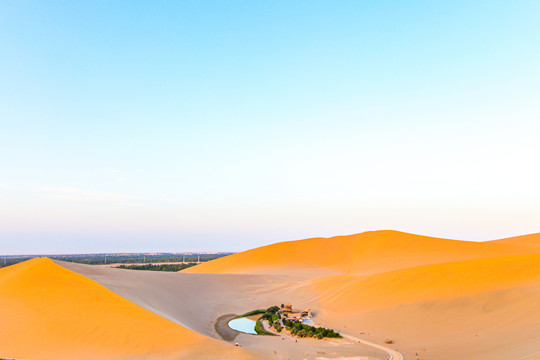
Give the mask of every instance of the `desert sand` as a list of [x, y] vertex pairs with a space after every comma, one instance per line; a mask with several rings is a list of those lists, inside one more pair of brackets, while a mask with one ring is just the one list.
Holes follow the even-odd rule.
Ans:
[[[254, 309], [263, 308], [282, 303], [284, 299], [294, 298], [298, 305], [306, 307], [317, 302], [317, 294], [309, 289], [310, 285], [301, 283], [285, 275], [170, 273], [126, 270], [60, 262], [58, 264], [96, 281], [122, 297], [148, 310], [182, 326], [222, 341], [224, 340], [217, 332], [215, 326], [217, 320], [225, 314], [241, 314]], [[231, 344], [238, 343], [261, 359], [319, 359], [346, 358], [368, 360], [385, 359], [385, 352], [348, 340], [325, 340], [303, 339], [300, 343], [289, 337], [282, 341], [283, 336], [272, 337], [239, 334], [233, 339], [227, 339]]]
[[180, 358], [223, 356], [238, 358], [255, 359], [243, 349], [235, 348], [180, 326], [136, 305], [89, 279], [60, 266], [45, 258], [38, 258], [0, 270], [0, 357], [23, 359], [126, 359]]
[[[317, 359], [381, 360], [389, 358], [386, 352], [358, 343], [358, 339], [371, 341], [387, 349], [395, 349], [407, 359], [434, 360], [527, 360], [540, 359], [540, 255], [540, 235], [536, 234], [481, 243], [433, 238], [393, 231], [379, 231], [332, 238], [318, 238], [274, 244], [225, 257], [176, 273], [145, 272], [36, 259], [0, 270], [0, 322], [7, 325], [0, 329], [0, 356], [24, 359], [80, 359], [103, 358], [155, 359], [164, 358], [187, 359]], [[349, 337], [342, 340], [313, 340], [236, 334], [224, 340], [216, 331], [216, 320], [228, 314], [237, 314], [290, 301], [297, 308], [310, 307], [314, 312], [314, 321], [319, 325], [336, 329]]]

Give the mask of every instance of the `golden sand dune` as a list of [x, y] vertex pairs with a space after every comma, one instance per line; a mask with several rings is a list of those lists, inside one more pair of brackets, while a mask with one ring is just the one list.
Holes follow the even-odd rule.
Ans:
[[368, 332], [379, 337], [380, 341], [389, 337], [397, 342], [396, 346], [405, 354], [414, 358], [415, 353], [422, 354], [421, 358], [448, 359], [518, 359], [540, 352], [538, 336], [540, 329], [540, 311], [536, 308], [540, 302], [540, 254], [487, 258], [422, 266], [365, 276], [335, 276], [312, 280], [313, 286], [320, 297], [322, 312], [319, 316], [333, 326], [358, 332]]
[[94, 281], [64, 268], [45, 258], [38, 258], [0, 270], [0, 357], [38, 360], [43, 359], [84, 359], [127, 358], [131, 359], [154, 358], [204, 358], [213, 354], [218, 358], [225, 356], [234, 356], [240, 358], [242, 350], [199, 334], [178, 325], [136, 305], [108, 290]]
[[540, 234], [536, 234], [481, 243], [433, 238], [392, 231], [380, 231], [326, 239], [319, 238], [275, 244], [234, 255], [192, 268], [190, 272], [255, 273], [266, 272], [280, 274], [293, 273], [300, 270], [305, 279], [297, 283], [296, 294], [315, 293], [318, 322], [359, 337], [367, 337], [380, 343], [389, 337], [407, 359], [513, 360], [522, 359], [540, 359], [540, 310]]
[[[535, 234], [526, 235], [496, 240], [489, 242], [491, 243], [506, 244], [522, 246], [540, 247], [540, 232]], [[540, 251], [537, 249], [531, 249], [531, 251]]]
[[540, 302], [540, 285], [515, 287], [480, 293], [422, 301], [368, 311], [360, 311], [348, 314], [340, 311], [321, 314], [325, 324], [341, 329], [367, 334], [377, 342], [382, 343], [387, 339], [393, 340], [393, 345], [408, 359], [415, 359], [418, 352], [418, 359], [443, 360], [493, 360], [540, 359], [540, 345], [537, 337], [540, 332], [540, 312], [537, 307]]
[[518, 245], [495, 242], [472, 242], [451, 240], [417, 235], [394, 231], [373, 231], [354, 235], [325, 238], [317, 238], [279, 243], [257, 248], [222, 258], [184, 270], [184, 272], [229, 273], [271, 273], [290, 274], [294, 272], [309, 277], [316, 277], [333, 274], [370, 274], [415, 266], [446, 262], [509, 255], [517, 255], [540, 251], [540, 249], [533, 250], [527, 245]]
[[378, 309], [417, 302], [468, 295], [516, 287], [540, 284], [540, 254], [524, 255], [486, 258], [455, 262], [450, 262], [414, 267], [366, 276], [344, 275], [326, 277], [312, 280], [312, 284], [319, 295], [323, 308], [348, 313]]
[[[221, 315], [243, 312], [286, 302], [314, 309], [316, 323], [357, 337], [383, 344], [386, 338], [408, 359], [433, 360], [540, 360], [540, 310], [540, 234], [481, 243], [441, 239], [390, 231], [381, 231], [331, 238], [317, 238], [269, 245], [202, 264], [181, 273], [160, 273], [123, 270], [37, 259], [0, 270], [0, 323], [8, 325], [0, 327], [0, 356], [36, 359], [145, 358], [246, 359], [253, 355], [260, 359], [319, 359], [342, 358], [385, 359], [385, 353], [351, 342], [339, 346], [325, 341], [285, 341], [278, 337], [259, 337], [241, 334], [235, 339], [245, 347], [237, 349], [221, 340], [213, 325]], [[33, 346], [27, 346], [30, 333]]]

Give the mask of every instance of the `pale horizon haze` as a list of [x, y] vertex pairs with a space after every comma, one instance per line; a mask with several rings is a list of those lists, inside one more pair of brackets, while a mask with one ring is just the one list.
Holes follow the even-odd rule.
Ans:
[[532, 1], [449, 2], [413, 1], [179, 1], [105, 1], [77, 2], [1, 1], [0, 10], [0, 254], [172, 251], [238, 251], [281, 241], [359, 233], [370, 230], [389, 229], [445, 238], [482, 241], [540, 232], [540, 21], [540, 2]]

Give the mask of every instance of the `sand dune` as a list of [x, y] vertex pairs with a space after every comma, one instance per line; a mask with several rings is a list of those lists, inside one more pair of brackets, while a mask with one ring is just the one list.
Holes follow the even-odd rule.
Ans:
[[378, 309], [411, 303], [480, 293], [522, 286], [540, 284], [540, 254], [487, 258], [455, 262], [451, 262], [414, 267], [366, 276], [343, 275], [322, 278], [311, 281], [318, 295], [324, 309], [337, 310], [347, 313]]
[[[312, 340], [297, 342], [276, 337], [236, 336], [243, 348], [235, 348], [221, 339], [214, 327], [216, 320], [226, 314], [236, 314], [285, 302], [292, 302], [298, 307], [312, 307], [317, 323], [382, 345], [387, 338], [407, 359], [434, 360], [532, 360], [540, 358], [540, 310], [540, 235], [536, 234], [481, 243], [441, 239], [390, 231], [380, 231], [326, 239], [319, 238], [273, 244], [205, 263], [179, 273], [142, 272], [91, 266], [38, 259], [0, 270], [0, 322], [9, 325], [0, 327], [0, 356], [38, 359], [143, 358], [314, 359], [358, 358], [374, 360], [387, 358], [384, 353], [353, 342], [336, 343]], [[32, 347], [25, 346], [30, 332], [32, 336]]]
[[335, 276], [313, 280], [315, 290], [319, 293], [322, 312], [320, 316], [327, 323], [338, 328], [370, 333], [380, 341], [390, 337], [404, 354], [412, 356], [417, 352], [427, 359], [516, 359], [540, 352], [538, 337], [540, 326], [540, 311], [536, 308], [540, 302], [540, 255], [523, 255], [463, 261], [422, 266], [367, 276]]
[[392, 339], [396, 348], [408, 359], [415, 359], [418, 352], [418, 359], [504, 360], [515, 360], [529, 357], [533, 359], [535, 355], [540, 354], [540, 345], [538, 341], [540, 330], [540, 313], [537, 308], [540, 301], [540, 285], [533, 285], [460, 296], [417, 302], [380, 309], [350, 313], [328, 311], [320, 315], [329, 326], [365, 334], [376, 342], [383, 343], [385, 339]]
[[[497, 240], [492, 241], [489, 243], [507, 244], [521, 246], [540, 247], [540, 233], [535, 233], [537, 234], [532, 234], [514, 237]], [[537, 249], [531, 249], [532, 252], [536, 252], [540, 250]]]
[[0, 356], [34, 360], [45, 359], [84, 359], [127, 358], [131, 359], [146, 358], [191, 358], [196, 355], [201, 357], [214, 355], [219, 359], [223, 354], [242, 355], [242, 351], [182, 327], [136, 305], [112, 292], [95, 282], [60, 266], [45, 258], [32, 260], [0, 270]]
[[540, 251], [540, 249], [532, 250], [530, 246], [518, 244], [507, 244], [503, 242], [472, 242], [443, 239], [411, 234], [395, 231], [373, 231], [354, 235], [325, 238], [317, 238], [279, 243], [257, 248], [222, 258], [184, 270], [184, 272], [211, 273], [261, 273], [294, 274], [306, 277], [317, 277], [325, 275], [350, 274], [360, 274], [364, 275], [421, 265], [498, 256], [528, 254]]
[[281, 243], [251, 250], [189, 269], [193, 272], [245, 273], [269, 273], [283, 274], [301, 269], [305, 280], [298, 282], [297, 293], [311, 292], [316, 294], [319, 321], [332, 327], [382, 343], [387, 338], [392, 338], [395, 346], [409, 358], [430, 359], [512, 360], [540, 358], [540, 343], [538, 335], [540, 328], [540, 311], [536, 308], [540, 301], [540, 233], [482, 243], [433, 238], [391, 231], [380, 231], [326, 239], [320, 238]]

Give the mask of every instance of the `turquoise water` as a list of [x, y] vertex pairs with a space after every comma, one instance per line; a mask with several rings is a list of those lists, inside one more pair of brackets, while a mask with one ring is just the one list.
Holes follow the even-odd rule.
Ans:
[[315, 323], [310, 319], [303, 319], [302, 322], [305, 324], [312, 325]]
[[237, 318], [239, 319], [234, 319], [230, 321], [229, 320], [228, 326], [233, 329], [240, 332], [251, 334], [257, 334], [255, 331], [255, 326], [256, 322], [253, 320], [246, 318]]

